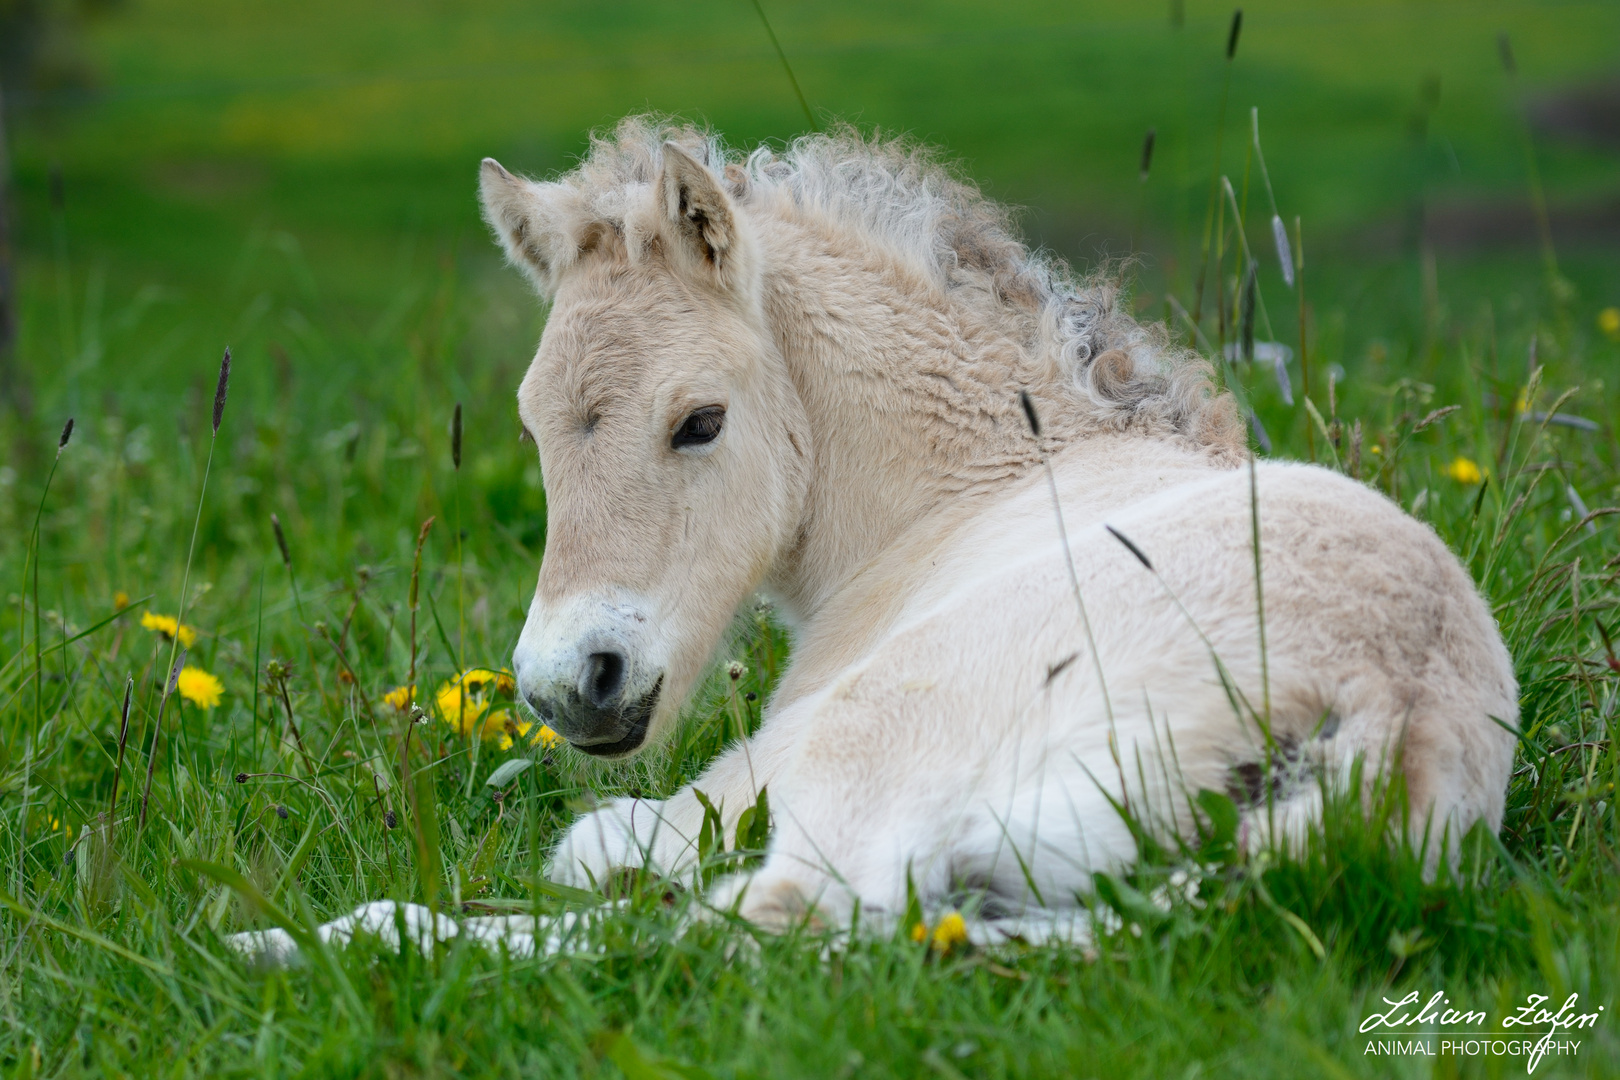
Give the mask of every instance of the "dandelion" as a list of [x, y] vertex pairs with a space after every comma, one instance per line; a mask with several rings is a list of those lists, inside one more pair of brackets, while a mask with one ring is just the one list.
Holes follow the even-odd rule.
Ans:
[[113, 595], [113, 604], [116, 611], [121, 611], [128, 607], [130, 603], [130, 599], [126, 591], [120, 590]]
[[488, 709], [488, 702], [456, 681], [452, 681], [442, 685], [436, 697], [436, 702], [441, 716], [464, 736], [472, 735], [478, 721]]
[[515, 690], [515, 681], [510, 671], [475, 667], [440, 685], [435, 699], [440, 715], [464, 737], [471, 737], [475, 732], [483, 739], [496, 739], [503, 734], [508, 716], [503, 709], [487, 716], [494, 696], [510, 696]]
[[[519, 740], [526, 740], [529, 746], [538, 746], [548, 751], [563, 742], [561, 736], [547, 724], [512, 719], [507, 711], [503, 710], [489, 717], [484, 727], [498, 726], [496, 741], [499, 750], [509, 750]], [[496, 725], [497, 717], [501, 723]]]
[[383, 700], [385, 704], [402, 713], [408, 711], [411, 703], [415, 696], [415, 686], [399, 686], [383, 695]]
[[1620, 307], [1611, 306], [1604, 309], [1598, 314], [1597, 325], [1604, 334], [1612, 340], [1620, 341]]
[[944, 953], [956, 947], [967, 943], [968, 937], [965, 921], [961, 914], [953, 911], [944, 916], [933, 930], [931, 945], [937, 951]]
[[1471, 485], [1480, 483], [1483, 478], [1483, 474], [1478, 464], [1466, 457], [1458, 456], [1441, 470], [1443, 474], [1460, 483]]
[[435, 698], [440, 715], [464, 737], [476, 736], [482, 741], [494, 741], [500, 750], [509, 750], [520, 742], [550, 750], [562, 742], [561, 736], [547, 725], [522, 719], [508, 708], [492, 708], [498, 698], [510, 698], [516, 690], [514, 675], [506, 669], [473, 668], [440, 685]]
[[223, 688], [222, 682], [215, 676], [197, 667], [187, 666], [180, 671], [176, 687], [182, 697], [205, 709], [212, 709], [220, 704]]
[[968, 935], [965, 920], [959, 912], [952, 911], [941, 918], [931, 931], [925, 922], [920, 921], [912, 926], [910, 936], [913, 941], [919, 944], [926, 942], [937, 952], [946, 953], [968, 942]]
[[177, 638], [182, 648], [190, 649], [196, 641], [196, 631], [192, 627], [179, 623], [175, 617], [148, 612], [142, 614], [141, 623], [142, 628], [159, 634], [167, 640], [173, 641]]

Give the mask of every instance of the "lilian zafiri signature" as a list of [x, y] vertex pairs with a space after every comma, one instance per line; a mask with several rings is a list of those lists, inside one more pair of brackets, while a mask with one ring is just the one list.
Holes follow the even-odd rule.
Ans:
[[[1578, 993], [1571, 993], [1557, 1010], [1549, 1009], [1550, 995], [1527, 994], [1525, 1004], [1502, 1016], [1494, 1030], [1479, 1030], [1490, 1019], [1485, 1011], [1454, 1008], [1444, 991], [1437, 991], [1425, 1001], [1417, 990], [1399, 999], [1382, 998], [1387, 1010], [1371, 1012], [1362, 1020], [1358, 1030], [1363, 1034], [1417, 1028], [1451, 1028], [1455, 1030], [1423, 1033], [1445, 1038], [1440, 1051], [1462, 1054], [1527, 1055], [1527, 1072], [1533, 1072], [1540, 1060], [1550, 1052], [1563, 1053], [1566, 1045], [1558, 1040], [1559, 1033], [1594, 1028], [1606, 1007], [1600, 1004], [1593, 1012], [1580, 1012]], [[1456, 1036], [1475, 1036], [1467, 1040], [1455, 1040]], [[1415, 1052], [1430, 1053], [1436, 1052], [1425, 1048]], [[1533, 1043], [1526, 1037], [1539, 1036]]]

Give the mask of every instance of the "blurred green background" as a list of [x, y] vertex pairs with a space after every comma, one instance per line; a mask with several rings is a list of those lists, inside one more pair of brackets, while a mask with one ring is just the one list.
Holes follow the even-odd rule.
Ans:
[[[499, 263], [476, 215], [475, 163], [487, 153], [532, 174], [568, 168], [592, 128], [648, 107], [708, 121], [739, 146], [792, 137], [807, 122], [749, 0], [690, 3], [488, 3], [132, 0], [82, 8], [33, 1], [56, 21], [41, 70], [8, 88], [21, 304], [18, 359], [40, 403], [60, 409], [159, 409], [192, 368], [203, 378], [223, 342], [237, 348], [244, 389], [269, 392], [280, 354], [305, 395], [369, 396], [371, 378], [412, 358], [351, 355], [306, 371], [300, 338], [307, 320], [378, 342], [433, 301], [428, 281], [442, 270], [478, 299], [454, 343], [425, 342], [468, 394], [492, 371], [511, 385], [539, 327], [538, 314]], [[1232, 73], [1223, 169], [1242, 175], [1250, 106], [1259, 106], [1265, 151], [1283, 216], [1302, 215], [1312, 268], [1330, 276], [1327, 297], [1370, 337], [1391, 333], [1385, 291], [1420, 288], [1414, 208], [1423, 205], [1444, 275], [1473, 300], [1537, 250], [1527, 188], [1525, 117], [1529, 118], [1561, 260], [1585, 310], [1615, 302], [1620, 228], [1620, 6], [1610, 2], [1271, 2], [1250, 4]], [[1231, 6], [1204, 2], [1003, 3], [823, 2], [766, 4], [765, 9], [816, 113], [917, 136], [945, 147], [993, 196], [1025, 207], [1029, 233], [1081, 265], [1139, 248], [1144, 287], [1162, 287], [1195, 248], [1209, 186]], [[1138, 183], [1139, 146], [1148, 127], [1159, 133], [1152, 177]], [[1497, 41], [1509, 34], [1519, 80], [1505, 76]], [[52, 215], [51, 171], [60, 169], [61, 214]]]

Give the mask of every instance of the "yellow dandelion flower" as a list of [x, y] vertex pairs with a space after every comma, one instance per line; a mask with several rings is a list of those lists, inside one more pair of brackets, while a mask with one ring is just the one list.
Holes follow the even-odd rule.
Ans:
[[504, 710], [494, 715], [502, 718], [501, 729], [497, 737], [498, 747], [503, 750], [510, 749], [515, 743], [515, 739], [525, 739], [530, 746], [538, 746], [547, 750], [554, 748], [562, 742], [561, 736], [547, 725], [524, 720], [511, 720]]
[[967, 943], [968, 937], [965, 921], [959, 913], [953, 911], [944, 916], [933, 930], [931, 944], [932, 948], [942, 953], [948, 952], [956, 947]]
[[1620, 341], [1620, 307], [1610, 306], [1599, 312], [1597, 322], [1599, 329], [1612, 340]]
[[952, 911], [941, 918], [931, 932], [925, 921], [919, 921], [910, 928], [910, 939], [919, 944], [927, 942], [932, 949], [941, 953], [949, 953], [953, 948], [968, 943], [966, 923], [960, 913]]
[[451, 681], [473, 692], [484, 692], [492, 688], [499, 693], [510, 696], [515, 690], [515, 679], [511, 672], [505, 669], [472, 668], [465, 671]]
[[507, 710], [503, 709], [488, 713], [477, 727], [479, 737], [484, 741], [494, 741], [503, 749], [509, 748], [512, 742], [512, 736], [518, 729]]
[[480, 695], [462, 686], [458, 680], [442, 684], [436, 696], [436, 705], [441, 716], [463, 736], [471, 736], [478, 721], [488, 709], [489, 703]]
[[1479, 466], [1469, 458], [1458, 456], [1441, 470], [1443, 474], [1460, 483], [1472, 485], [1480, 483], [1483, 478], [1483, 474]]
[[149, 611], [144, 613], [141, 618], [141, 626], [145, 629], [155, 632], [170, 640], [178, 639], [183, 648], [190, 649], [196, 642], [196, 632], [192, 627], [179, 623], [175, 617], [156, 614]]
[[128, 607], [130, 603], [130, 599], [126, 591], [120, 590], [114, 593], [113, 601], [115, 610], [121, 611]]
[[[486, 738], [490, 738], [489, 731], [493, 726], [495, 740], [499, 749], [508, 751], [515, 744], [515, 740], [523, 738], [532, 726], [530, 722], [513, 719], [505, 709], [491, 715], [490, 720], [485, 722]], [[492, 723], [498, 718], [499, 724]]]
[[415, 690], [414, 686], [399, 686], [383, 695], [383, 702], [401, 713], [408, 710], [414, 697]]
[[506, 745], [510, 745], [511, 732], [507, 731], [509, 715], [503, 710], [485, 716], [492, 703], [491, 699], [499, 695], [510, 696], [515, 690], [515, 678], [506, 669], [472, 668], [464, 671], [440, 686], [435, 699], [441, 716], [464, 736], [470, 737], [476, 731], [483, 740], [506, 738]]
[[210, 709], [219, 706], [223, 690], [223, 684], [217, 677], [197, 667], [187, 666], [181, 670], [176, 684], [179, 694], [184, 698], [205, 709]]

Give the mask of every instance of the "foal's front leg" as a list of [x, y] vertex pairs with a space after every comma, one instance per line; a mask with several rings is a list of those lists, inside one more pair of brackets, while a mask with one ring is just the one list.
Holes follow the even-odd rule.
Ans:
[[603, 888], [616, 871], [645, 868], [679, 881], [691, 878], [697, 869], [697, 843], [705, 811], [693, 791], [701, 791], [720, 811], [728, 837], [735, 828], [738, 815], [757, 800], [757, 784], [764, 786], [767, 778], [755, 771], [763, 756], [759, 745], [766, 733], [762, 732], [749, 742], [736, 744], [714, 760], [698, 779], [665, 801], [630, 798], [615, 798], [571, 824], [553, 852], [550, 879], [580, 889]]

